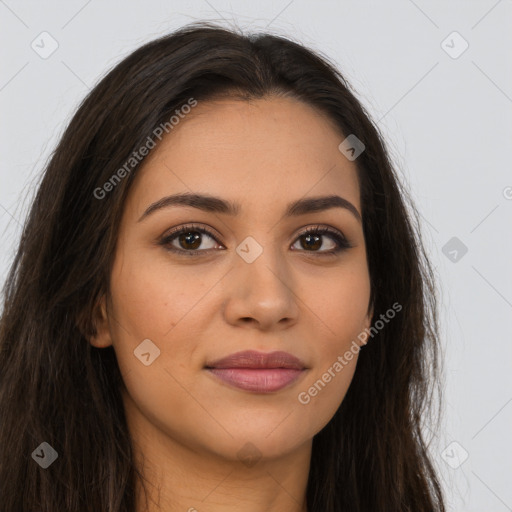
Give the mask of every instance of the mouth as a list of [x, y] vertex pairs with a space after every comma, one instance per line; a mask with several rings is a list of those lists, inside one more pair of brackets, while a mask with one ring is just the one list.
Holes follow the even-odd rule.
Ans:
[[277, 391], [290, 385], [308, 370], [305, 365], [300, 359], [286, 352], [279, 352], [265, 353], [253, 351], [245, 351], [236, 353], [217, 361], [207, 364], [204, 369], [222, 381], [237, 388], [258, 393], [267, 393]]

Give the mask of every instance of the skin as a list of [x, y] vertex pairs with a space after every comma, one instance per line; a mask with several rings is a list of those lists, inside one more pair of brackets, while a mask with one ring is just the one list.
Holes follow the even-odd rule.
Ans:
[[[125, 204], [111, 277], [110, 296], [101, 299], [97, 336], [90, 342], [96, 347], [114, 346], [124, 381], [123, 400], [139, 466], [142, 462], [150, 496], [149, 509], [138, 492], [138, 511], [248, 511], [306, 511], [306, 489], [313, 438], [333, 417], [348, 389], [356, 367], [357, 355], [306, 405], [299, 402], [297, 394], [308, 390], [349, 348], [358, 335], [371, 325], [370, 285], [362, 223], [347, 209], [335, 208], [280, 220], [288, 203], [299, 198], [337, 194], [351, 202], [361, 215], [360, 193], [355, 166], [337, 148], [344, 137], [324, 115], [298, 100], [274, 96], [249, 102], [230, 98], [200, 103], [150, 153], [135, 180]], [[279, 391], [267, 394], [240, 390], [218, 380], [204, 369], [205, 363], [248, 348], [268, 353], [280, 349], [301, 358], [308, 367], [298, 381]], [[242, 209], [236, 218], [181, 205], [160, 209], [137, 222], [148, 206], [165, 196], [180, 192], [206, 193], [241, 203]], [[198, 250], [205, 253], [195, 258], [176, 255], [157, 243], [172, 228], [192, 223], [208, 228], [219, 241], [202, 234]], [[337, 243], [325, 234], [314, 249], [301, 243], [303, 230], [319, 225], [340, 230], [353, 246], [331, 257], [321, 255]], [[248, 264], [235, 250], [248, 235], [254, 238], [264, 250], [256, 260]], [[160, 349], [160, 355], [146, 367], [133, 353], [144, 339], [149, 339]], [[253, 464], [244, 463], [237, 455], [249, 441], [260, 458]], [[192, 247], [174, 239], [172, 246], [186, 250]]]

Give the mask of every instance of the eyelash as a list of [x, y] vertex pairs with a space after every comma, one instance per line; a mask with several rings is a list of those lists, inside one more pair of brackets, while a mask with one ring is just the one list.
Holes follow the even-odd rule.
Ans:
[[[167, 234], [160, 240], [159, 245], [164, 246], [168, 251], [189, 257], [194, 257], [201, 256], [201, 253], [207, 253], [217, 249], [197, 250], [189, 250], [179, 249], [171, 245], [171, 242], [180, 235], [192, 232], [196, 232], [207, 235], [213, 239], [218, 244], [222, 245], [210, 231], [200, 226], [190, 224], [176, 229]], [[301, 237], [311, 234], [315, 234], [320, 236], [324, 235], [328, 235], [337, 243], [337, 248], [326, 251], [310, 251], [304, 250], [304, 252], [315, 253], [322, 256], [333, 256], [352, 247], [349, 241], [339, 232], [330, 228], [319, 226], [308, 228], [297, 236], [297, 240]]]

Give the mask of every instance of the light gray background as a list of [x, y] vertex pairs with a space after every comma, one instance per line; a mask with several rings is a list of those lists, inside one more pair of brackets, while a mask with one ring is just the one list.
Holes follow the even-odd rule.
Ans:
[[[512, 511], [512, 324], [512, 227], [511, 117], [512, 109], [512, 4], [511, 0], [433, 1], [420, 0], [350, 1], [261, 0], [257, 2], [199, 1], [33, 1], [0, 0], [1, 69], [0, 73], [1, 143], [0, 192], [0, 283], [4, 280], [36, 180], [80, 100], [107, 70], [141, 44], [193, 20], [208, 19], [249, 29], [264, 29], [293, 37], [330, 57], [349, 79], [385, 136], [397, 165], [422, 215], [425, 241], [439, 276], [446, 381], [444, 425], [431, 450], [441, 472], [450, 510], [475, 512]], [[32, 42], [49, 49], [49, 41], [37, 37], [45, 30], [58, 42], [58, 49], [45, 60], [30, 47]], [[454, 236], [469, 249], [466, 254], [448, 244]], [[464, 47], [453, 31], [457, 31], [470, 46], [459, 57], [451, 58]]]

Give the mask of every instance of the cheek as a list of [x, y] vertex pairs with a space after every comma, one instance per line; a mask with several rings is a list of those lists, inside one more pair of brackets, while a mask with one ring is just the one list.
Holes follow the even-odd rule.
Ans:
[[126, 259], [113, 270], [111, 284], [113, 306], [111, 328], [115, 352], [126, 389], [123, 393], [126, 409], [133, 421], [140, 421], [140, 417], [132, 411], [141, 411], [144, 418], [176, 438], [191, 430], [190, 422], [197, 420], [200, 425], [201, 416], [190, 397], [189, 391], [196, 395], [194, 387], [193, 359], [202, 326], [201, 319], [203, 314], [201, 299], [207, 292], [208, 284], [183, 273], [171, 272], [168, 265], [164, 267], [157, 262], [139, 264], [134, 257], [130, 262]]
[[[369, 319], [367, 315], [370, 295], [370, 279], [365, 265], [359, 263], [342, 269], [335, 275], [331, 275], [328, 279], [317, 280], [316, 289], [313, 282], [304, 283], [303, 289], [316, 290], [316, 292], [303, 296], [306, 305], [318, 320], [317, 325], [320, 330], [318, 339], [323, 339], [322, 346], [318, 353], [326, 363], [325, 358], [343, 353], [354, 339], [368, 326]], [[318, 283], [322, 284], [318, 288]]]
[[112, 289], [115, 293], [114, 302], [117, 306], [113, 314], [132, 336], [141, 339], [150, 338], [161, 339], [172, 336], [171, 332], [184, 321], [190, 326], [193, 314], [201, 309], [201, 300], [211, 286], [204, 279], [198, 278], [197, 272], [192, 269], [179, 269], [160, 257], [142, 259], [134, 256], [115, 267], [112, 274]]
[[323, 281], [322, 292], [309, 296], [307, 306], [315, 313], [317, 330], [315, 335], [312, 331], [313, 340], [310, 345], [314, 347], [315, 361], [311, 374], [299, 391], [297, 401], [304, 407], [310, 409], [310, 414], [319, 425], [332, 417], [341, 403], [350, 385], [356, 368], [360, 345], [368, 321], [367, 314], [370, 290], [370, 282], [365, 266], [361, 265], [346, 270], [334, 279]]
[[200, 340], [200, 332], [207, 316], [201, 299], [209, 289], [208, 283], [183, 272], [177, 272], [155, 260], [143, 263], [132, 257], [129, 262], [127, 258], [114, 265], [111, 279], [112, 301], [111, 320], [110, 324], [114, 348], [122, 375], [132, 379], [126, 382], [127, 387], [132, 387], [130, 394], [151, 400], [155, 397], [153, 389], [167, 389], [167, 396], [177, 395], [183, 391], [172, 378], [171, 373], [181, 382], [185, 382], [197, 344], [193, 340]]

